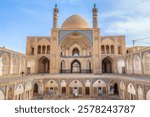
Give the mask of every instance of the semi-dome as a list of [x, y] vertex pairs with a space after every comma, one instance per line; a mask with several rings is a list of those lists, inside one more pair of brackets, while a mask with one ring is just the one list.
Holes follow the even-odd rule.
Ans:
[[88, 23], [85, 19], [78, 15], [73, 15], [71, 16], [64, 21], [64, 23], [63, 23], [61, 28], [63, 28], [68, 29], [68, 28], [72, 29], [85, 28], [90, 28], [89, 24]]

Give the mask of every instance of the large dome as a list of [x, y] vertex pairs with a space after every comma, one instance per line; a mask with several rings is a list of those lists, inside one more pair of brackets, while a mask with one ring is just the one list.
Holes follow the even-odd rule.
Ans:
[[86, 20], [81, 17], [82, 16], [77, 15], [73, 15], [71, 16], [64, 21], [64, 23], [63, 23], [61, 28], [62, 28], [69, 29], [67, 28], [72, 29], [85, 28], [90, 28], [89, 25]]

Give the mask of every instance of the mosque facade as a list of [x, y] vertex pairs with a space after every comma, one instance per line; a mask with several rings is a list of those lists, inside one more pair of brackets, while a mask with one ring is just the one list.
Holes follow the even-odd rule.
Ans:
[[61, 27], [58, 26], [59, 16], [59, 10], [56, 5], [53, 11], [53, 27], [51, 30], [51, 36], [28, 36], [27, 39], [26, 50], [26, 54], [19, 53], [5, 48], [0, 48], [0, 100], [15, 100], [38, 99], [35, 97], [46, 97], [50, 99], [53, 98], [70, 98], [79, 97], [99, 99], [105, 99], [113, 97], [117, 97], [117, 99], [138, 100], [143, 100], [150, 99], [150, 46], [136, 46], [128, 48], [126, 46], [125, 37], [124, 35], [116, 36], [102, 36], [100, 29], [98, 25], [98, 10], [95, 4], [92, 13], [93, 25], [91, 28], [88, 23], [84, 18], [79, 15], [73, 15], [66, 19], [63, 23]]

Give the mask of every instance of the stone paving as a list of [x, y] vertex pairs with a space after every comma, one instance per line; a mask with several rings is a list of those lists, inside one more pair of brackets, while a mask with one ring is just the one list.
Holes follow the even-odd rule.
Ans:
[[31, 99], [34, 100], [121, 100], [118, 95], [105, 96], [93, 97], [73, 97], [75, 98], [71, 97], [64, 97], [52, 96], [48, 96], [38, 95], [40, 96], [35, 96]]

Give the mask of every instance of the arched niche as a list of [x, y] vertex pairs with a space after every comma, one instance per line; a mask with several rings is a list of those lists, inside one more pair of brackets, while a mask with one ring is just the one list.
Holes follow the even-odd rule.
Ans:
[[82, 87], [84, 85], [78, 80], [73, 80], [73, 81], [69, 83], [69, 87]]
[[5, 95], [4, 95], [3, 91], [0, 90], [0, 100], [4, 100], [5, 99]]

